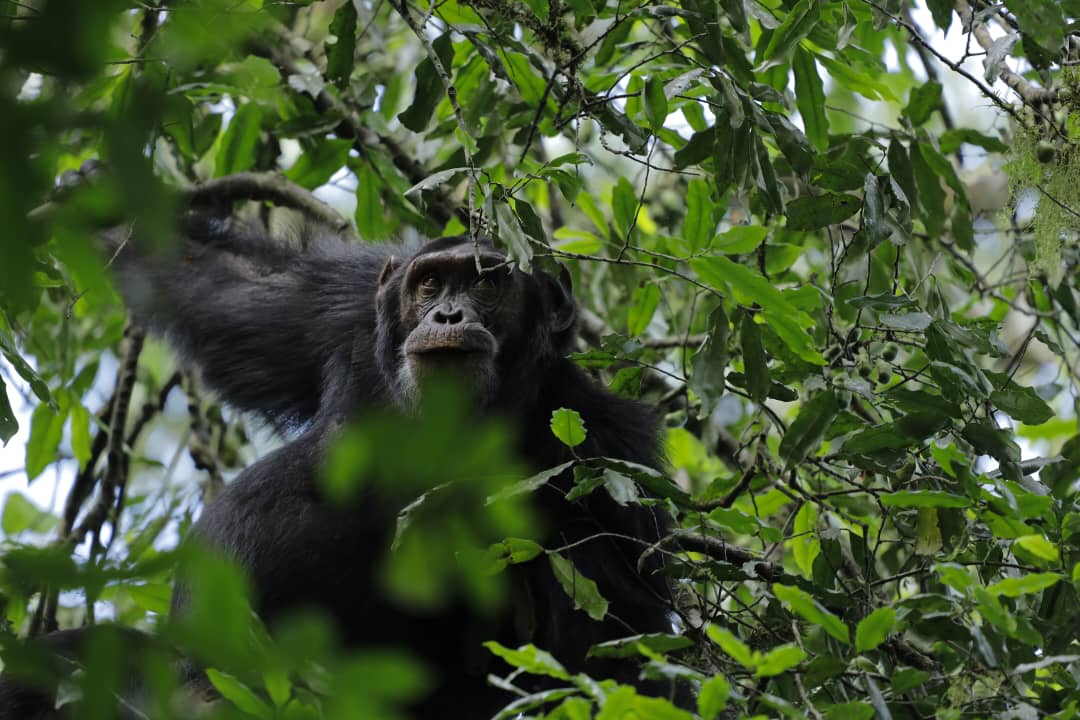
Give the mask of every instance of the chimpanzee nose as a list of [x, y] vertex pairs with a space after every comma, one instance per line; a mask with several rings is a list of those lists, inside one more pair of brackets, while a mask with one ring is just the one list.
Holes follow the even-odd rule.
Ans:
[[433, 321], [438, 324], [454, 325], [462, 323], [464, 319], [464, 312], [459, 308], [445, 305], [436, 309], [433, 314]]

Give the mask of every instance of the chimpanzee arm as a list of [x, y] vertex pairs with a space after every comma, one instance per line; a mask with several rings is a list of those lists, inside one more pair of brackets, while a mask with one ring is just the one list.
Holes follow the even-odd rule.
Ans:
[[199, 215], [188, 216], [179, 248], [164, 255], [148, 255], [135, 243], [111, 242], [119, 248], [116, 263], [118, 284], [137, 321], [155, 333], [164, 335], [186, 360], [200, 367], [205, 381], [228, 402], [243, 410], [257, 411], [280, 428], [307, 421], [317, 413], [323, 400], [345, 392], [353, 343], [366, 341], [373, 331], [375, 286], [380, 270], [393, 249], [389, 246], [351, 245], [334, 236], [315, 236], [303, 249]]

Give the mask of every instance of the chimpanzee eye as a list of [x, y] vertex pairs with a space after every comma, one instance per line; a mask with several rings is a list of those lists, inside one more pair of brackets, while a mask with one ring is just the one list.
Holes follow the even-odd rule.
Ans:
[[429, 274], [422, 279], [418, 287], [421, 294], [429, 297], [437, 293], [441, 286], [441, 282], [437, 275], [433, 274]]

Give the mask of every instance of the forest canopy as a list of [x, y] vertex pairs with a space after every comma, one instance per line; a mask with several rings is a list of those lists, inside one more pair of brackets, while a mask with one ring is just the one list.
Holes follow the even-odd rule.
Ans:
[[[132, 659], [109, 632], [98, 634], [62, 698], [82, 701], [83, 717], [112, 718], [131, 675], [145, 677], [137, 717], [193, 718], [177, 694], [173, 652], [198, 659], [219, 698], [201, 718], [402, 718], [430, 681], [431, 667], [399, 647], [341, 648], [327, 619], [311, 614], [269, 633], [251, 612], [245, 578], [228, 561], [181, 542], [204, 506], [245, 467], [300, 428], [270, 426], [225, 404], [159, 339], [144, 337], [114, 286], [117, 239], [166, 252], [176, 244], [178, 217], [196, 205], [250, 224], [301, 250], [315, 229], [361, 244], [461, 235], [490, 237], [517, 268], [564, 272], [580, 309], [573, 361], [612, 392], [659, 409], [667, 470], [594, 457], [529, 477], [496, 417], [477, 424], [450, 400], [418, 418], [377, 417], [346, 430], [327, 458], [326, 491], [348, 495], [359, 467], [376, 467], [420, 501], [452, 478], [469, 479], [468, 503], [442, 516], [402, 513], [404, 540], [386, 555], [380, 579], [401, 602], [423, 607], [500, 602], [491, 570], [545, 558], [580, 612], [602, 620], [609, 602], [558, 545], [536, 543], [528, 496], [557, 472], [573, 472], [574, 494], [607, 493], [619, 505], [664, 508], [675, 524], [648, 552], [661, 554], [679, 615], [670, 632], [605, 643], [596, 656], [638, 658], [648, 679], [675, 678], [694, 690], [692, 702], [676, 703], [567, 669], [542, 647], [485, 646], [509, 670], [490, 679], [515, 703], [503, 716], [569, 720], [635, 718], [1073, 718], [1080, 715], [1080, 387], [1080, 0], [449, 0], [433, 4], [395, 0], [0, 0], [0, 530], [0, 661], [32, 678], [55, 670], [26, 640], [66, 627], [139, 628], [152, 640]], [[181, 623], [166, 620], [177, 565], [196, 578], [194, 609]], [[573, 449], [590, 433], [571, 405], [553, 414], [549, 431]], [[553, 689], [528, 693], [530, 675]]]

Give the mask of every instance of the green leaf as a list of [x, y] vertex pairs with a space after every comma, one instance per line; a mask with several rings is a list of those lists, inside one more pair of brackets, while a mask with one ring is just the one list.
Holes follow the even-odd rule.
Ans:
[[910, 93], [908, 105], [904, 108], [903, 113], [911, 122], [916, 127], [923, 125], [934, 111], [940, 111], [944, 106], [942, 95], [942, 85], [934, 80], [913, 87]]
[[[800, 0], [787, 14], [783, 22], [773, 33], [763, 55], [763, 60], [768, 61], [772, 60], [783, 61], [799, 42], [810, 34], [819, 20], [820, 14], [818, 0]], [[775, 64], [766, 62], [765, 67]]]
[[667, 476], [653, 468], [636, 463], [612, 458], [594, 458], [588, 461], [588, 466], [607, 470], [611, 470], [629, 477], [642, 486], [650, 493], [659, 498], [670, 498], [678, 504], [685, 504], [689, 502], [689, 495]]
[[85, 467], [91, 456], [90, 416], [88, 411], [82, 404], [75, 402], [70, 409], [70, 427], [72, 452], [79, 464], [80, 468]]
[[48, 533], [58, 525], [58, 519], [49, 513], [38, 507], [23, 494], [16, 491], [9, 494], [5, 503], [0, 524], [6, 536], [13, 537], [25, 531], [30, 531], [36, 533]]
[[918, 151], [934, 174], [938, 177], [945, 180], [946, 184], [955, 192], [957, 201], [963, 204], [967, 205], [967, 193], [966, 186], [960, 178], [952, 162], [938, 151], [936, 147], [927, 139], [922, 139], [918, 144]]
[[826, 97], [823, 84], [812, 55], [798, 46], [793, 56], [792, 67], [795, 85], [796, 105], [802, 118], [808, 140], [819, 152], [828, 149], [828, 134], [829, 126], [825, 110], [826, 104]]
[[709, 316], [708, 335], [702, 347], [694, 356], [692, 362], [692, 372], [689, 382], [691, 390], [711, 407], [723, 395], [725, 387], [725, 374], [728, 356], [728, 340], [730, 332], [729, 321], [722, 304], [718, 304]]
[[1054, 418], [1055, 413], [1036, 393], [1032, 388], [1024, 387], [1012, 383], [1007, 388], [993, 391], [990, 396], [990, 402], [1013, 418], [1027, 425], [1040, 425]]
[[644, 83], [644, 111], [649, 124], [654, 133], [658, 133], [662, 130], [668, 114], [668, 102], [664, 90], [664, 82], [662, 78], [656, 75], [651, 75]]
[[849, 630], [841, 619], [822, 606], [810, 595], [800, 588], [778, 584], [774, 584], [772, 588], [775, 595], [787, 608], [813, 625], [821, 626], [829, 635], [844, 643], [850, 643]]
[[1010, 147], [999, 138], [986, 135], [970, 128], [958, 128], [945, 131], [939, 138], [940, 148], [943, 154], [951, 154], [960, 149], [963, 144], [971, 144], [995, 153], [1006, 153]]
[[360, 238], [370, 241], [377, 241], [386, 239], [391, 234], [384, 217], [385, 208], [380, 192], [381, 182], [376, 171], [365, 161], [356, 171], [357, 180], [355, 221]]
[[842, 157], [834, 158], [822, 153], [814, 157], [813, 166], [812, 183], [825, 190], [829, 190], [838, 192], [861, 189], [864, 183], [864, 174], [861, 168], [853, 162]]
[[942, 189], [939, 177], [931, 168], [920, 149], [913, 146], [909, 155], [910, 161], [918, 191], [918, 205], [923, 209], [923, 220], [929, 233], [933, 236], [940, 235], [944, 229], [946, 216], [945, 205], [945, 194]]
[[[21, 355], [16, 349], [10, 339], [0, 332], [0, 350], [19, 376], [29, 384], [35, 396], [44, 404], [56, 410], [58, 406], [49, 389], [48, 385], [37, 372]], [[0, 314], [0, 322], [4, 315]], [[29, 267], [24, 269], [29, 273]], [[0, 305], [0, 311], [5, 309]]]
[[1059, 50], [1064, 42], [1067, 25], [1065, 17], [1059, 0], [1007, 0], [1006, 5], [1014, 15], [1022, 33], [1033, 40], [1045, 50], [1055, 53]]
[[1058, 547], [1052, 543], [1042, 535], [1027, 535], [1016, 538], [1013, 543], [1014, 549], [1019, 548], [1045, 563], [1057, 563], [1060, 558]]
[[277, 708], [281, 708], [290, 700], [292, 693], [292, 685], [288, 673], [281, 671], [269, 671], [263, 674], [264, 685], [271, 700]]
[[787, 206], [787, 229], [799, 231], [812, 231], [840, 223], [854, 215], [862, 206], [862, 201], [851, 195], [827, 192], [817, 196], [805, 196], [789, 202]]
[[745, 668], [752, 670], [756, 667], [756, 660], [750, 648], [730, 631], [720, 626], [710, 623], [706, 628], [706, 635], [726, 653]]
[[1001, 463], [1003, 472], [1007, 470], [1005, 466], [1019, 463], [1021, 452], [1019, 446], [1014, 439], [1011, 432], [998, 428], [989, 419], [979, 419], [966, 424], [960, 434], [970, 443], [978, 453], [992, 456]]
[[751, 399], [759, 403], [763, 402], [767, 397], [771, 384], [766, 354], [762, 342], [760, 329], [756, 323], [753, 315], [747, 314], [742, 318], [741, 329], [741, 341], [746, 384]]
[[497, 237], [507, 248], [511, 256], [523, 272], [529, 272], [533, 255], [532, 245], [518, 220], [517, 216], [508, 204], [504, 202], [496, 202], [495, 207], [495, 213], [498, 221], [497, 228]]
[[896, 628], [896, 611], [890, 607], [879, 607], [858, 623], [855, 636], [856, 649], [860, 652], [866, 652], [877, 648]]
[[639, 198], [632, 184], [624, 177], [620, 177], [612, 191], [612, 206], [614, 226], [618, 239], [626, 237], [635, 223], [635, 219], [639, 209]]
[[[535, 107], [539, 105], [545, 94], [547, 83], [543, 76], [534, 68], [527, 57], [521, 53], [504, 50], [499, 50], [498, 55], [502, 60], [508, 77], [520, 93], [522, 99], [531, 106]], [[444, 62], [444, 67], [450, 68], [448, 63]]]
[[867, 455], [886, 449], [904, 449], [917, 445], [949, 424], [949, 418], [935, 412], [916, 412], [902, 417], [896, 421], [867, 429], [850, 437], [844, 442], [843, 451], [861, 455]]
[[893, 692], [897, 694], [903, 694], [911, 690], [920, 686], [932, 677], [930, 673], [912, 668], [902, 668], [895, 671], [891, 677], [891, 681]]
[[1048, 572], [1046, 573], [1031, 573], [1018, 578], [1007, 578], [991, 585], [986, 589], [991, 593], [1015, 598], [1024, 595], [1037, 593], [1056, 584], [1063, 576], [1057, 573]]
[[262, 110], [257, 104], [249, 102], [238, 107], [222, 136], [216, 159], [216, 175], [222, 176], [248, 170], [254, 166], [261, 132]]
[[799, 463], [810, 453], [817, 449], [839, 411], [839, 404], [833, 391], [829, 390], [813, 395], [803, 406], [798, 415], [786, 431], [780, 443], [779, 452], [785, 463], [785, 467], [789, 468]]
[[784, 673], [799, 665], [807, 656], [806, 652], [792, 642], [774, 648], [767, 653], [758, 661], [755, 676], [760, 677], [773, 677]]
[[486, 499], [488, 505], [512, 498], [518, 495], [531, 493], [544, 486], [551, 480], [576, 464], [577, 460], [572, 460], [540, 472], [524, 480], [508, 485]]
[[888, 167], [893, 179], [903, 193], [913, 213], [918, 207], [918, 193], [910, 158], [907, 150], [899, 139], [893, 138], [889, 145], [887, 153]]
[[915, 551], [918, 555], [929, 556], [933, 555], [940, 551], [943, 546], [943, 539], [941, 531], [939, 514], [937, 507], [918, 507], [915, 532], [916, 536], [916, 542]]
[[683, 236], [693, 253], [707, 246], [712, 238], [716, 225], [713, 219], [714, 204], [710, 197], [710, 184], [701, 179], [694, 179], [688, 185], [686, 197], [687, 209], [683, 225]]
[[0, 378], [0, 444], [5, 446], [17, 432], [19, 426], [11, 406], [8, 399], [6, 386], [2, 378]]
[[544, 548], [536, 542], [527, 539], [515, 538], [507, 538], [502, 541], [491, 545], [488, 549], [488, 555], [498, 570], [510, 565], [521, 564], [534, 558], [544, 552]]
[[572, 599], [575, 609], [582, 609], [595, 621], [602, 621], [607, 614], [609, 603], [600, 593], [596, 583], [591, 579], [579, 573], [570, 560], [555, 552], [547, 554], [553, 574], [568, 596]]
[[[261, 103], [272, 102], [281, 82], [281, 75], [277, 68], [266, 58], [250, 55], [241, 62], [233, 66], [227, 74], [227, 78], [239, 91], [236, 95], [242, 95], [250, 99], [254, 99]], [[190, 124], [191, 120], [191, 106], [188, 105], [187, 117], [188, 125], [188, 151], [193, 150]]]
[[559, 408], [552, 413], [550, 424], [551, 429], [555, 436], [565, 445], [572, 448], [581, 444], [586, 438], [586, 430], [583, 420], [577, 411], [565, 408]]
[[960, 195], [954, 203], [950, 226], [951, 233], [956, 246], [961, 250], [970, 254], [974, 249], [974, 221], [971, 209], [965, 195]]
[[605, 489], [611, 497], [618, 505], [623, 506], [631, 503], [635, 503], [639, 500], [640, 494], [637, 486], [631, 478], [615, 470], [609, 468], [604, 470], [602, 478]]
[[690, 713], [677, 708], [666, 699], [638, 695], [633, 687], [622, 685], [602, 696], [602, 707], [595, 716], [595, 720], [629, 720], [637, 718], [652, 720], [694, 720], [694, 716]]
[[716, 720], [720, 713], [726, 708], [731, 689], [730, 684], [724, 675], [718, 673], [702, 683], [697, 699], [698, 713], [702, 720]]
[[550, 12], [549, 0], [525, 0], [527, 4], [537, 18], [544, 24], [548, 23]]
[[876, 310], [885, 310], [911, 307], [916, 305], [915, 301], [908, 297], [895, 295], [887, 293], [872, 295], [860, 296], [849, 299], [847, 302], [854, 307], [859, 308], [870, 308]]
[[284, 173], [291, 181], [308, 189], [314, 189], [326, 183], [332, 175], [345, 167], [353, 144], [351, 140], [331, 139], [321, 139], [305, 148], [305, 152], [298, 158], [296, 163]]
[[[414, 77], [415, 94], [412, 104], [398, 115], [398, 119], [406, 128], [415, 132], [423, 132], [435, 116], [437, 107], [447, 94], [442, 80], [439, 76], [430, 57], [425, 57], [417, 66]], [[450, 71], [453, 52], [452, 40], [448, 32], [435, 40], [432, 45], [445, 70]]]
[[674, 159], [675, 169], [682, 169], [690, 165], [700, 164], [710, 157], [714, 148], [716, 135], [713, 127], [694, 133], [686, 144], [675, 152]]
[[694, 641], [683, 635], [673, 635], [661, 633], [635, 635], [628, 637], [596, 644], [588, 652], [588, 657], [616, 657], [620, 658], [635, 657], [641, 655], [643, 650], [656, 654], [665, 654], [674, 651], [694, 647]]
[[799, 129], [784, 115], [777, 113], [768, 113], [767, 118], [775, 140], [782, 152], [796, 172], [805, 175], [810, 172], [816, 152], [804, 133]]
[[649, 283], [638, 288], [633, 292], [628, 313], [628, 336], [633, 337], [640, 335], [647, 329], [660, 302], [660, 291], [657, 285]]
[[785, 211], [784, 196], [781, 191], [782, 183], [777, 179], [770, 156], [761, 135], [754, 133], [752, 137], [752, 143], [753, 151], [750, 158], [750, 172], [757, 198], [768, 212], [774, 214], [781, 214]]
[[529, 203], [519, 198], [515, 198], [513, 202], [514, 211], [524, 231], [533, 239], [542, 242], [546, 242], [546, 234], [544, 231], [543, 224], [533, 208]]
[[890, 329], [908, 332], [920, 332], [928, 328], [932, 320], [930, 315], [921, 311], [897, 314], [893, 313], [883, 313], [879, 318], [882, 325]]
[[927, 5], [935, 23], [943, 32], [949, 29], [955, 4], [954, 0], [927, 0]]
[[825, 365], [815, 342], [804, 328], [814, 325], [811, 318], [791, 305], [777, 288], [758, 273], [723, 256], [712, 256], [692, 260], [690, 265], [703, 281], [716, 288], [727, 288], [739, 303], [746, 305], [759, 305], [766, 322], [788, 346], [794, 352], [803, 360], [816, 365]]
[[940, 577], [942, 582], [952, 588], [962, 592], [965, 592], [977, 583], [968, 570], [961, 566], [950, 563], [940, 563], [934, 566]]
[[746, 254], [754, 251], [765, 239], [768, 235], [768, 229], [762, 226], [754, 225], [739, 225], [715, 237], [709, 247], [712, 250], [726, 254]]
[[793, 560], [804, 577], [812, 579], [814, 562], [820, 554], [822, 547], [817, 532], [817, 525], [819, 517], [816, 507], [811, 503], [803, 503], [795, 516], [793, 526], [793, 536], [785, 543], [791, 550]]
[[885, 100], [891, 102], [900, 102], [885, 81], [854, 69], [857, 66], [849, 65], [823, 54], [816, 54], [816, 58], [825, 68], [838, 84], [872, 101]]
[[221, 695], [238, 709], [250, 715], [263, 719], [269, 720], [275, 717], [274, 709], [266, 703], [253, 691], [231, 675], [210, 668], [205, 671], [208, 678]]
[[965, 508], [971, 506], [971, 501], [966, 497], [945, 492], [924, 490], [920, 491], [905, 491], [883, 494], [880, 498], [881, 503], [886, 507], [897, 507], [901, 508], [912, 507]]
[[343, 89], [347, 87], [349, 79], [353, 71], [356, 41], [357, 19], [356, 6], [350, 1], [342, 4], [338, 9], [330, 25], [330, 31], [337, 39], [335, 43], [327, 45], [326, 77], [339, 88]]
[[862, 230], [869, 248], [872, 249], [890, 236], [891, 230], [885, 216], [884, 195], [878, 178], [872, 173], [867, 173], [864, 184], [862, 223]]
[[426, 176], [404, 191], [403, 195], [409, 197], [426, 190], [431, 190], [449, 181], [457, 175], [467, 172], [467, 167], [462, 166], [444, 169]]
[[548, 676], [561, 680], [568, 680], [570, 676], [562, 664], [549, 653], [530, 644], [522, 646], [515, 650], [507, 648], [496, 642], [490, 641], [484, 643], [484, 647], [513, 667], [521, 669], [531, 674]]
[[870, 720], [875, 716], [875, 708], [869, 703], [857, 701], [851, 701], [836, 704], [829, 707], [824, 716], [824, 720]]
[[31, 416], [30, 435], [26, 446], [25, 467], [28, 480], [34, 480], [49, 465], [56, 460], [58, 449], [67, 415], [67, 411], [55, 412], [46, 405], [38, 405]]

